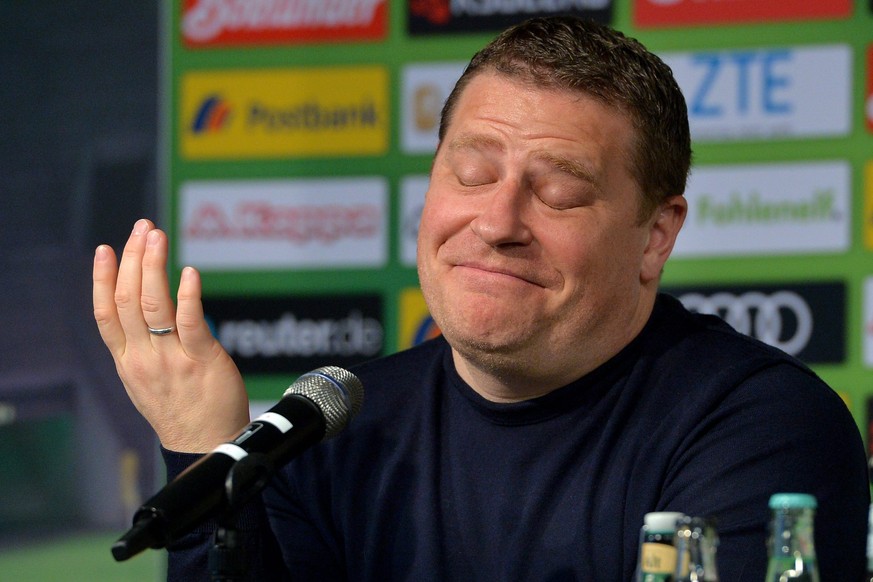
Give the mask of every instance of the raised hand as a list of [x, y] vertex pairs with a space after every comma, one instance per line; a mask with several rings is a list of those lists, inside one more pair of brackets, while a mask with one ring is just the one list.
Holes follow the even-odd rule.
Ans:
[[93, 272], [93, 292], [94, 314], [102, 338], [114, 358], [118, 373], [133, 403], [154, 429], [164, 447], [181, 452], [208, 452], [219, 444], [233, 439], [249, 420], [248, 401], [242, 378], [235, 364], [211, 333], [204, 319], [201, 297], [201, 280], [198, 272], [192, 267], [183, 268], [175, 306], [170, 295], [167, 271], [168, 242], [166, 235], [148, 219], [137, 221], [123, 251], [120, 266], [111, 247], [103, 244], [96, 249]]

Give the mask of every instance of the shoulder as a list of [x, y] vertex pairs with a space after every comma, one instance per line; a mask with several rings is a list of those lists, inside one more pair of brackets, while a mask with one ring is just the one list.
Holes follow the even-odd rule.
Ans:
[[847, 407], [839, 395], [805, 364], [784, 352], [737, 332], [717, 317], [690, 313], [675, 299], [662, 295], [647, 327], [639, 339], [633, 377], [639, 379], [631, 384], [639, 400], [637, 409], [645, 415], [657, 418], [668, 417], [687, 428], [700, 422], [744, 425], [746, 430], [761, 431], [753, 425], [758, 422], [792, 432], [831, 422], [858, 432]]
[[809, 367], [799, 360], [785, 352], [744, 334], [739, 333], [718, 317], [690, 312], [676, 299], [667, 295], [660, 295], [654, 313], [644, 333], [644, 351], [656, 353], [665, 365], [694, 376], [699, 380], [712, 377], [725, 379], [726, 375], [739, 379], [774, 367], [795, 378], [802, 377], [814, 384], [824, 384]]

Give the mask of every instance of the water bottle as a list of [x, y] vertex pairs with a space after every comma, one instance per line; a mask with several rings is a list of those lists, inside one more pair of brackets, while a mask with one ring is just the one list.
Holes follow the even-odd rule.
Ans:
[[677, 520], [674, 536], [674, 546], [676, 550], [676, 566], [673, 576], [674, 582], [719, 582], [716, 554], [718, 543], [718, 537], [714, 520], [698, 517], [685, 516]]
[[772, 514], [770, 527], [769, 558], [765, 582], [820, 582], [813, 536], [814, 518], [817, 502], [815, 496], [799, 493], [777, 493], [770, 498], [769, 504]]
[[677, 520], [685, 515], [679, 512], [652, 512], [645, 515], [640, 535], [640, 548], [636, 581], [641, 582], [672, 582], [672, 578], [676, 565], [676, 551], [673, 542]]

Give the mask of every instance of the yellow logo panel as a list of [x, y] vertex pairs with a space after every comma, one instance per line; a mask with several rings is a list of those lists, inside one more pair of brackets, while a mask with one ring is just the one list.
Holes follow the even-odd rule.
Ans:
[[322, 157], [346, 155], [378, 155], [387, 152], [389, 131], [388, 72], [383, 66], [302, 69], [248, 70], [186, 73], [181, 80], [180, 115], [181, 156], [194, 160], [244, 158]]
[[864, 176], [864, 189], [864, 232], [863, 234], [866, 248], [873, 251], [873, 161], [868, 161], [865, 167]]
[[409, 288], [401, 291], [400, 299], [399, 336], [399, 344], [398, 349], [402, 350], [413, 346], [440, 335], [440, 331], [430, 315], [421, 292], [419, 288]]

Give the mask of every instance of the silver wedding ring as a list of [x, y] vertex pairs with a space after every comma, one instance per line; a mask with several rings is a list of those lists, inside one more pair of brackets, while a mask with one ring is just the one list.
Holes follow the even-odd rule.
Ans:
[[147, 328], [150, 334], [154, 335], [159, 336], [167, 335], [175, 331], [175, 326], [169, 326], [171, 327], [159, 328], [155, 328], [149, 327]]

